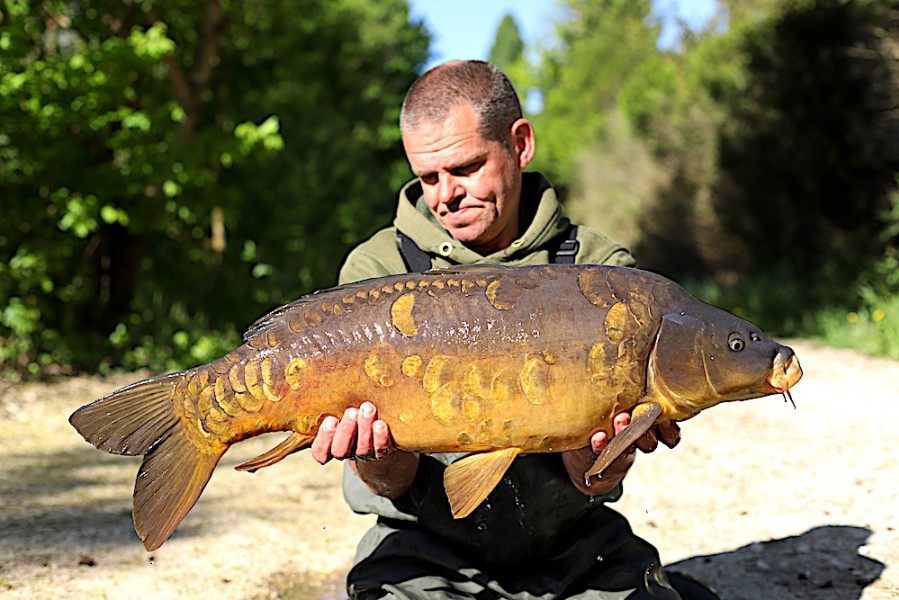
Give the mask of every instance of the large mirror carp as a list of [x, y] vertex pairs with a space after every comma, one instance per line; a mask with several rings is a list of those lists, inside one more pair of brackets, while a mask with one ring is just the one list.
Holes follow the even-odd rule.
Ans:
[[210, 364], [133, 383], [75, 411], [69, 421], [93, 446], [111, 453], [144, 456], [134, 489], [134, 528], [149, 551], [161, 546], [196, 502], [220, 459], [232, 444], [271, 431], [293, 432], [273, 449], [236, 467], [253, 472], [310, 445], [322, 420], [368, 400], [375, 404], [399, 448], [422, 452], [472, 452], [446, 469], [445, 488], [455, 517], [463, 518], [485, 499], [517, 454], [558, 452], [586, 447], [592, 434], [601, 430], [613, 436], [613, 415], [629, 410], [633, 421], [624, 433], [614, 437], [585, 476], [596, 475], [656, 422], [687, 419], [715, 404], [788, 392], [802, 376], [794, 351], [768, 338], [751, 323], [695, 299], [668, 278], [637, 269], [591, 265], [550, 265], [527, 267], [473, 266], [378, 278], [314, 293], [271, 312], [251, 327], [242, 346]]

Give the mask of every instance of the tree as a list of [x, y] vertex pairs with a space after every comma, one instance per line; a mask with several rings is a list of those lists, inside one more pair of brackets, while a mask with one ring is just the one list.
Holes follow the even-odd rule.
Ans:
[[405, 1], [313, 0], [97, 1], [85, 6], [54, 0], [32, 3], [4, 0], [0, 14], [0, 164], [5, 216], [0, 234], [0, 366], [33, 370], [56, 363], [84, 370], [116, 365], [168, 368], [210, 359], [239, 341], [238, 332], [263, 311], [308, 290], [330, 284], [345, 247], [368, 232], [390, 212], [390, 191], [404, 171], [396, 119], [401, 98], [426, 56], [428, 37], [421, 26], [410, 26]]
[[524, 50], [524, 43], [521, 38], [519, 28], [512, 14], [506, 14], [501, 21], [496, 32], [494, 41], [489, 54], [489, 61], [504, 71], [512, 67], [523, 58]]
[[527, 111], [529, 95], [533, 93], [537, 82], [534, 73], [534, 69], [525, 54], [525, 45], [520, 35], [520, 30], [512, 14], [506, 14], [497, 28], [488, 60], [503, 70], [513, 84], [521, 100], [523, 107]]
[[723, 98], [729, 112], [721, 128], [720, 165], [724, 173], [715, 191], [716, 209], [725, 227], [741, 245], [740, 262], [743, 274], [753, 275], [780, 263], [789, 263], [794, 271], [830, 285], [832, 290], [848, 290], [859, 275], [883, 252], [880, 216], [886, 212], [899, 170], [899, 113], [895, 110], [899, 89], [899, 69], [894, 58], [899, 39], [899, 9], [893, 3], [826, 0], [785, 1], [777, 12], [746, 33], [741, 51], [747, 59], [744, 80]]
[[587, 2], [580, 0], [565, 0], [561, 19], [557, 25], [556, 43], [544, 52], [540, 69], [539, 85], [544, 97], [543, 112], [535, 118], [540, 136], [541, 149], [535, 165], [547, 173], [555, 182], [563, 187], [573, 182], [576, 157], [582, 149], [595, 146], [604, 134], [603, 128], [616, 109], [618, 94], [644, 62], [656, 54], [655, 42], [659, 27], [646, 23], [652, 9], [649, 0], [598, 0]]

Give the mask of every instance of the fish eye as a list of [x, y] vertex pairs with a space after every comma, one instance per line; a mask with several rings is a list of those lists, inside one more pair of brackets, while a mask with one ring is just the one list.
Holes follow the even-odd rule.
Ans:
[[735, 334], [731, 334], [728, 340], [728, 345], [731, 351], [738, 352], [742, 351], [745, 347], [745, 342], [739, 335]]

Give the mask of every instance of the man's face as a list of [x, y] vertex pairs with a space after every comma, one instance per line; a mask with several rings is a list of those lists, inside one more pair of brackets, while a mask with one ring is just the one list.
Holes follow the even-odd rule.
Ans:
[[403, 139], [406, 154], [413, 173], [420, 178], [425, 202], [440, 224], [456, 239], [485, 255], [507, 247], [519, 234], [519, 209], [521, 190], [521, 171], [529, 161], [533, 148], [533, 133], [529, 123], [521, 118], [510, 130], [507, 145], [483, 137], [477, 117], [469, 104], [455, 107], [443, 123], [420, 125], [417, 129], [404, 132]]

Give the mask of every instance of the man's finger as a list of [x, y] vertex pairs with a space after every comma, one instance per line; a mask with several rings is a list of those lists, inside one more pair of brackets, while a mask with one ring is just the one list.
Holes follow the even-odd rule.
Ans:
[[347, 408], [337, 427], [331, 445], [331, 453], [335, 458], [344, 459], [352, 457], [355, 453], [355, 446], [357, 429], [358, 409], [354, 408]]
[[608, 436], [605, 431], [600, 431], [591, 436], [591, 447], [592, 451], [596, 454], [600, 454], [606, 446], [608, 442]]
[[[621, 433], [630, 425], [631, 419], [631, 415], [626, 412], [620, 412], [613, 417], [613, 425], [616, 435]], [[632, 454], [636, 451], [636, 445], [632, 445], [621, 455], [628, 456]]]
[[321, 464], [325, 464], [332, 458], [331, 447], [334, 435], [337, 427], [338, 421], [337, 417], [329, 416], [323, 420], [313, 441], [311, 448], [312, 455], [315, 460]]
[[658, 446], [659, 441], [654, 428], [651, 428], [643, 434], [636, 442], [636, 446], [645, 453], [654, 451]]
[[631, 419], [630, 413], [624, 412], [619, 412], [614, 416], [613, 421], [613, 425], [615, 433], [618, 434], [622, 432], [625, 428], [629, 426]]
[[371, 402], [364, 402], [359, 409], [357, 424], [357, 437], [355, 449], [355, 455], [358, 457], [370, 457], [374, 454], [372, 435], [372, 425], [376, 416], [376, 408]]
[[658, 433], [661, 441], [670, 448], [674, 448], [679, 443], [681, 438], [679, 425], [674, 421], [667, 421], [658, 425]]
[[388, 425], [384, 421], [378, 420], [372, 424], [372, 437], [375, 457], [379, 459], [388, 457], [395, 452], [395, 447], [389, 431]]

